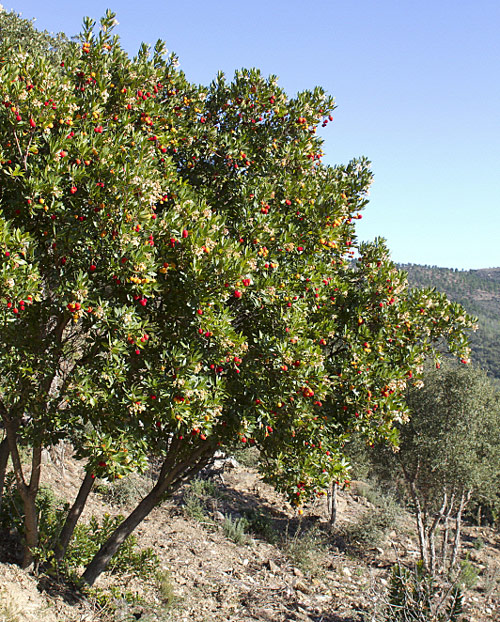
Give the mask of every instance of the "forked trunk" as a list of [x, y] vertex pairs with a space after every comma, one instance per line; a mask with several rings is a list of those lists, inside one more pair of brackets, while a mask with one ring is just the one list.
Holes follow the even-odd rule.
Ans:
[[38, 510], [36, 506], [36, 501], [38, 493], [41, 471], [41, 459], [42, 451], [41, 447], [33, 447], [32, 454], [32, 460], [30, 481], [28, 486], [23, 486], [20, 491], [23, 502], [25, 513], [25, 547], [22, 565], [23, 568], [29, 568], [33, 563], [33, 551], [38, 545], [39, 540], [38, 525]]
[[445, 489], [443, 492], [443, 501], [441, 507], [434, 517], [433, 523], [429, 529], [427, 535], [428, 539], [430, 560], [429, 559], [430, 567], [430, 571], [433, 576], [436, 570], [436, 557], [435, 536], [436, 530], [438, 527], [445, 514], [446, 507], [448, 502], [448, 497]]
[[442, 539], [441, 554], [441, 572], [445, 571], [447, 566], [447, 562], [449, 539], [449, 532], [450, 528], [449, 523], [451, 515], [454, 509], [455, 493], [453, 493], [450, 499], [450, 503], [444, 517], [444, 526]]

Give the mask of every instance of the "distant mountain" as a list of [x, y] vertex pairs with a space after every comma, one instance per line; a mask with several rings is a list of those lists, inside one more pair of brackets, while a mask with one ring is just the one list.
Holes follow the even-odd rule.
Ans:
[[478, 318], [479, 330], [471, 336], [472, 360], [488, 371], [493, 376], [500, 381], [500, 267], [496, 268], [462, 271], [444, 268], [411, 264], [403, 264], [398, 267], [407, 272], [409, 282], [412, 287], [433, 287], [447, 294], [450, 299], [462, 304], [467, 311]]

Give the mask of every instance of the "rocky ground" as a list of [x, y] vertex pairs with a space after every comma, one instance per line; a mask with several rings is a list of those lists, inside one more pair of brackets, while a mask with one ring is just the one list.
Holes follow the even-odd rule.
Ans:
[[[362, 520], [378, 510], [368, 499], [361, 483], [339, 493], [338, 523], [334, 530], [329, 529], [325, 499], [317, 500], [300, 517], [270, 487], [263, 483], [253, 468], [230, 462], [206, 484], [182, 491], [174, 499], [152, 513], [137, 531], [140, 546], [152, 546], [160, 559], [163, 575], [162, 587], [144, 584], [130, 577], [123, 582], [126, 589], [144, 595], [144, 602], [101, 612], [92, 599], [80, 600], [76, 595], [26, 574], [13, 564], [0, 564], [0, 622], [123, 622], [137, 619], [171, 622], [375, 622], [382, 605], [391, 567], [397, 559], [406, 563], [418, 559], [417, 547], [411, 515], [401, 511], [378, 544], [363, 542]], [[463, 558], [467, 560], [471, 586], [466, 595], [466, 622], [498, 622], [500, 618], [500, 534], [489, 529], [465, 526]], [[126, 508], [121, 504], [134, 494], [133, 487], [120, 483], [120, 488], [102, 487], [91, 495], [83, 520], [95, 515], [126, 513]], [[59, 497], [72, 499], [80, 472], [79, 463], [67, 458], [44, 466], [45, 480]], [[99, 586], [104, 587], [109, 579], [103, 575]]]

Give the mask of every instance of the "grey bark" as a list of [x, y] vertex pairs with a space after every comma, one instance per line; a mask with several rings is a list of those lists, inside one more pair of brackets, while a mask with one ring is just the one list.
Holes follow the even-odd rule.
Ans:
[[455, 534], [451, 558], [450, 563], [450, 570], [454, 568], [457, 561], [460, 548], [461, 530], [461, 520], [463, 512], [469, 500], [471, 495], [471, 491], [467, 491], [462, 493], [455, 521]]
[[445, 571], [447, 565], [447, 561], [449, 540], [449, 533], [450, 527], [449, 525], [450, 517], [454, 509], [455, 499], [455, 493], [453, 493], [450, 499], [450, 502], [443, 521], [444, 528], [441, 546], [441, 572]]
[[431, 574], [434, 575], [436, 568], [436, 558], [435, 537], [435, 533], [438, 526], [443, 518], [445, 514], [446, 507], [448, 502], [448, 497], [445, 489], [443, 492], [443, 501], [441, 506], [439, 510], [435, 516], [432, 524], [428, 531], [429, 556], [430, 570]]

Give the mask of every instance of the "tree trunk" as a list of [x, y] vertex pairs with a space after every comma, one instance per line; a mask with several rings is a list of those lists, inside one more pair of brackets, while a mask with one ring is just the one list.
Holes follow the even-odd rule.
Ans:
[[82, 513], [95, 480], [92, 473], [87, 472], [84, 478], [77, 496], [69, 512], [63, 527], [54, 548], [55, 561], [59, 561], [63, 559], [77, 523]]
[[5, 437], [0, 444], [0, 509], [1, 511], [5, 479], [5, 478], [10, 451], [7, 437]]
[[41, 447], [33, 447], [31, 474], [29, 485], [20, 491], [23, 502], [25, 513], [25, 549], [22, 564], [22, 568], [26, 569], [32, 566], [33, 562], [33, 549], [38, 546], [39, 539], [38, 526], [38, 511], [36, 505], [36, 500], [39, 488], [39, 484], [41, 472], [41, 457], [42, 451]]
[[455, 534], [453, 548], [450, 563], [449, 569], [451, 570], [455, 567], [458, 557], [460, 547], [461, 529], [461, 520], [463, 511], [467, 503], [470, 499], [471, 491], [467, 491], [462, 494], [461, 498], [455, 521]]
[[27, 484], [24, 476], [23, 467], [20, 458], [17, 440], [17, 430], [19, 423], [18, 419], [13, 421], [7, 413], [4, 413], [4, 422], [17, 488], [23, 503], [24, 515], [25, 541], [22, 565], [22, 568], [27, 569], [33, 564], [33, 557], [32, 550], [38, 546], [38, 514], [36, 506], [36, 498], [38, 493], [41, 470], [41, 447], [33, 447], [32, 452], [32, 457], [31, 472], [29, 484]]
[[25, 514], [24, 520], [25, 534], [25, 542], [23, 555], [23, 559], [20, 566], [24, 569], [30, 568], [34, 564], [33, 551], [38, 545], [38, 514], [36, 504], [36, 494], [34, 495], [28, 492], [27, 496], [22, 494], [23, 506]]
[[447, 511], [444, 517], [444, 528], [442, 540], [441, 553], [441, 572], [444, 572], [447, 566], [448, 547], [449, 541], [449, 520], [454, 508], [455, 494], [453, 493], [450, 499], [450, 503], [448, 507]]
[[336, 481], [332, 481], [330, 489], [328, 492], [328, 497], [327, 501], [328, 501], [329, 520], [331, 527], [335, 526], [337, 517], [337, 496], [338, 484]]
[[205, 466], [213, 455], [215, 448], [207, 444], [194, 450], [192, 454], [176, 463], [176, 451], [179, 443], [175, 439], [172, 443], [163, 465], [156, 484], [150, 492], [138, 505], [126, 519], [118, 526], [94, 557], [82, 575], [82, 579], [91, 587], [97, 579], [106, 569], [111, 559], [126, 539], [164, 497], [166, 493], [171, 493], [186, 480], [191, 478]]
[[438, 526], [444, 516], [448, 500], [447, 493], [445, 489], [443, 492], [443, 501], [441, 507], [435, 516], [432, 524], [428, 531], [428, 536], [430, 559], [430, 572], [433, 577], [436, 570], [436, 560], [435, 537], [435, 533]]
[[163, 496], [164, 490], [163, 482], [156, 485], [151, 491], [139, 504], [133, 511], [118, 527], [111, 535], [101, 548], [87, 567], [82, 576], [83, 580], [89, 585], [92, 586], [96, 580], [107, 567], [113, 555], [117, 552], [121, 545], [146, 516], [151, 512]]
[[429, 564], [428, 545], [424, 520], [424, 513], [421, 506], [414, 481], [410, 481], [409, 484], [410, 492], [415, 506], [417, 529], [419, 542], [420, 554], [424, 568], [424, 570], [429, 571]]

